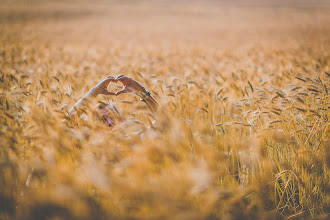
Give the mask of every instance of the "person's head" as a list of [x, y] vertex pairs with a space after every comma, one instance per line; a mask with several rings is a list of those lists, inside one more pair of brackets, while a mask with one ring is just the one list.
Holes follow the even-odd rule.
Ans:
[[97, 110], [99, 113], [102, 119], [109, 127], [113, 127], [115, 125], [116, 121], [121, 121], [121, 117], [117, 109], [114, 104], [110, 103], [99, 103], [97, 106]]

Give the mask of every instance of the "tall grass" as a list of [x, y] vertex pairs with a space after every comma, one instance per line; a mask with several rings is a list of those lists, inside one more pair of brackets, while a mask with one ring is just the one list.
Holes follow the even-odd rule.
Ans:
[[[285, 30], [297, 38], [284, 40], [279, 49], [276, 45], [277, 40], [266, 31], [260, 33], [267, 39], [263, 42], [256, 42], [257, 36], [249, 36], [250, 41], [244, 41], [241, 35], [226, 39], [214, 48], [203, 34], [187, 41], [156, 39], [152, 38], [154, 30], [132, 36], [133, 30], [129, 29], [127, 39], [119, 40], [104, 33], [121, 34], [119, 30], [99, 32], [101, 36], [79, 36], [90, 24], [79, 26], [79, 19], [69, 24], [48, 22], [49, 27], [37, 27], [35, 21], [22, 25], [8, 23], [2, 26], [3, 33], [0, 44], [0, 219], [241, 219], [328, 218], [330, 210], [329, 174], [330, 162], [329, 122], [330, 84], [329, 63], [330, 59], [329, 30], [319, 23], [320, 29], [314, 26], [300, 27], [299, 32]], [[62, 122], [71, 106], [100, 80], [108, 75], [125, 74], [136, 79], [148, 88], [170, 118], [169, 127], [164, 130], [158, 129], [143, 103], [138, 98], [127, 94], [117, 97], [97, 97], [99, 102], [115, 102], [124, 120], [111, 129], [99, 121], [93, 105], [77, 121]], [[76, 31], [70, 36], [50, 36], [48, 28], [56, 30], [52, 33], [59, 33], [69, 27]], [[117, 90], [117, 85], [110, 84], [110, 90]], [[103, 38], [103, 42], [91, 41], [99, 37]], [[206, 41], [202, 45], [195, 42], [201, 39]], [[227, 41], [235, 46], [225, 46]], [[183, 36], [172, 30], [176, 36]], [[156, 118], [156, 124], [163, 120]]]

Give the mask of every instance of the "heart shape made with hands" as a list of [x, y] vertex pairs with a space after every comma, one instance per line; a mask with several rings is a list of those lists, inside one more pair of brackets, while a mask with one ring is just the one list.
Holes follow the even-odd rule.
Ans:
[[[104, 94], [109, 95], [118, 95], [122, 93], [127, 93], [132, 92], [136, 94], [146, 93], [147, 92], [145, 88], [139, 83], [133, 79], [124, 75], [118, 75], [116, 78], [109, 76], [101, 82], [101, 85], [104, 84], [104, 88], [105, 90]], [[118, 83], [118, 81], [123, 85], [122, 89], [115, 92], [109, 91], [108, 87], [111, 82]]]
[[124, 89], [124, 85], [123, 85], [117, 81], [118, 82], [109, 81], [111, 82], [107, 85], [106, 89], [108, 92], [116, 94], [116, 92], [120, 91], [120, 90]]

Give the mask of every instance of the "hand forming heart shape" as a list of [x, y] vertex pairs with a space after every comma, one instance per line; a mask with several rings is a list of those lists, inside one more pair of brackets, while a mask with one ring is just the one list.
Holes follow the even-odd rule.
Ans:
[[[147, 90], [139, 83], [135, 80], [131, 78], [121, 74], [122, 75], [119, 75], [115, 78], [111, 76], [106, 77], [106, 78], [94, 87], [94, 90], [96, 95], [100, 94], [109, 95], [116, 95], [116, 96], [123, 93], [127, 93], [132, 92], [140, 96], [147, 93]], [[120, 90], [114, 93], [115, 92], [109, 92], [107, 88], [110, 82], [114, 82], [117, 83], [118, 81], [122, 83], [123, 87], [124, 88]]]

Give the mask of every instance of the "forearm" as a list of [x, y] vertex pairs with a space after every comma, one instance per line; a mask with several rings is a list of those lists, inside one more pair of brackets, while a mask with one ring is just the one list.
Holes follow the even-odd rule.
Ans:
[[141, 99], [146, 105], [151, 112], [152, 114], [160, 116], [163, 120], [164, 121], [169, 121], [169, 119], [166, 113], [160, 107], [156, 100], [153, 98], [148, 90], [143, 91], [145, 92], [140, 92], [139, 97], [140, 95]]
[[146, 105], [151, 112], [154, 113], [158, 112], [159, 108], [159, 105], [155, 99], [150, 95], [145, 95], [147, 96], [141, 97], [141, 99], [144, 103], [145, 102]]
[[151, 96], [149, 91], [145, 90], [148, 91], [141, 96], [140, 96], [142, 101], [143, 101], [151, 112], [155, 117], [158, 122], [159, 126], [163, 129], [167, 127], [168, 125], [169, 119], [167, 115], [159, 105], [155, 99]]
[[97, 96], [97, 92], [96, 94], [95, 88], [92, 88], [88, 93], [83, 96], [80, 100], [76, 102], [74, 106], [68, 111], [68, 116], [72, 118], [76, 113], [76, 110], [87, 104], [89, 100], [93, 99]]

